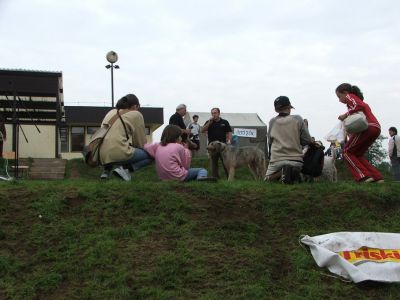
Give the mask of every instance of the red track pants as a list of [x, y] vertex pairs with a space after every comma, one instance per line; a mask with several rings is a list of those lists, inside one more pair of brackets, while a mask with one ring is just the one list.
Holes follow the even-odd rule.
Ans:
[[370, 125], [367, 130], [361, 133], [351, 135], [349, 140], [345, 145], [343, 155], [348, 167], [356, 181], [359, 181], [367, 177], [372, 177], [375, 181], [383, 178], [379, 171], [368, 162], [364, 155], [368, 149], [379, 136], [381, 131], [379, 127], [373, 126]]

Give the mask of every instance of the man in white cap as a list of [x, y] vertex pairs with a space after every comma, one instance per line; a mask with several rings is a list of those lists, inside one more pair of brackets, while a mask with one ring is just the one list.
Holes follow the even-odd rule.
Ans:
[[274, 104], [275, 110], [279, 115], [270, 120], [268, 134], [267, 133], [270, 160], [265, 178], [266, 181], [275, 181], [280, 180], [284, 183], [292, 183], [297, 180], [300, 181], [300, 174], [303, 164], [303, 147], [312, 143], [312, 139], [302, 117], [298, 115], [290, 115], [291, 111], [294, 107], [292, 106], [288, 97], [281, 96], [275, 99]]

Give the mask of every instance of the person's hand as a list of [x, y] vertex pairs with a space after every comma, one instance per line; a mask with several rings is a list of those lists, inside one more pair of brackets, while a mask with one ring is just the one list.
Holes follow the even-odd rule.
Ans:
[[188, 149], [189, 148], [189, 144], [186, 142], [182, 141], [181, 144], [182, 144], [184, 148]]
[[226, 142], [227, 145], [231, 145], [231, 140], [227, 140], [227, 144]]
[[343, 115], [339, 115], [338, 119], [341, 121], [342, 121], [347, 118], [347, 114], [341, 114]]

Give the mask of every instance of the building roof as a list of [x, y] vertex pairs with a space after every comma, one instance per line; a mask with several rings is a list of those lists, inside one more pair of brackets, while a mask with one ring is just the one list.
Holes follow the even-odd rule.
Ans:
[[[100, 125], [102, 121], [105, 116], [111, 109], [111, 107], [105, 107], [83, 106], [65, 106], [65, 123], [69, 125], [74, 124], [87, 124]], [[153, 107], [141, 107], [140, 111], [143, 115], [146, 124], [164, 124], [163, 113], [163, 108]]]
[[[267, 126], [260, 118], [257, 113], [221, 113], [221, 117], [229, 122], [232, 127], [265, 127]], [[193, 115], [198, 115], [199, 117], [198, 123], [202, 126], [211, 116], [210, 112], [189, 112], [184, 118], [186, 124], [191, 123]]]
[[13, 119], [15, 110], [18, 122], [29, 124], [34, 123], [54, 124], [63, 117], [63, 97], [62, 76], [62, 72], [35, 71], [29, 70], [7, 69], [0, 69], [0, 108], [5, 118], [9, 122]]
[[15, 93], [20, 96], [49, 97], [55, 97], [62, 94], [62, 73], [60, 72], [37, 71], [23, 70], [0, 69], [0, 95], [12, 95]]
[[31, 70], [19, 68], [14, 69], [4, 68], [0, 68], [0, 73], [6, 73], [10, 74], [13, 73], [19, 75], [25, 75], [27, 74], [35, 76], [36, 75], [40, 74], [40, 76], [46, 75], [50, 76], [55, 75], [59, 75], [63, 73], [60, 71], [39, 70]]

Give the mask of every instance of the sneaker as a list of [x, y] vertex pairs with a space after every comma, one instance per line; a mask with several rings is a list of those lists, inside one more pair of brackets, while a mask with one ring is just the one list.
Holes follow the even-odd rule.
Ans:
[[110, 173], [110, 171], [108, 170], [104, 170], [100, 177], [101, 180], [105, 180], [109, 179]]
[[374, 181], [374, 183], [376, 183], [381, 184], [385, 182], [384, 179], [382, 179]]
[[198, 180], [196, 181], [201, 181], [216, 182], [217, 180], [217, 178], [215, 177], [201, 177], [196, 179]]
[[284, 184], [293, 184], [292, 171], [292, 166], [288, 165], [284, 165], [282, 169], [281, 182]]
[[131, 176], [128, 170], [124, 169], [121, 165], [121, 167], [115, 168], [113, 171], [114, 174], [126, 181], [130, 181], [131, 180]]
[[371, 177], [365, 177], [361, 179], [360, 182], [363, 183], [369, 183], [374, 182], [374, 179]]

